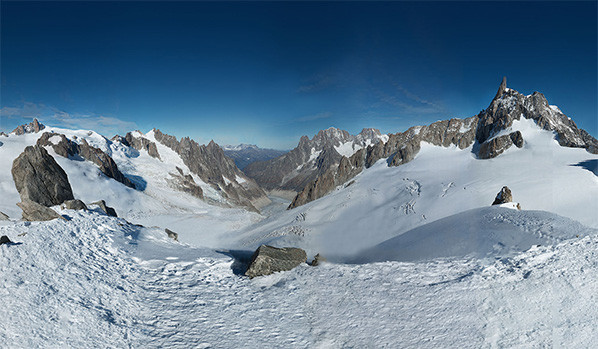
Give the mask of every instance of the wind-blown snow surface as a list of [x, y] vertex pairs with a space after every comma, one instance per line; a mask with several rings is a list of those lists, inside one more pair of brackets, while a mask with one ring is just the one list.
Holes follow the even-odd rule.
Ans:
[[598, 229], [598, 176], [578, 164], [598, 157], [582, 149], [561, 147], [554, 138], [554, 133], [539, 129], [532, 120], [523, 119], [513, 123], [513, 130], [521, 130], [525, 143], [522, 149], [512, 147], [496, 158], [487, 160], [476, 159], [470, 148], [462, 150], [455, 147], [444, 148], [422, 143], [422, 148], [413, 161], [397, 167], [388, 167], [383, 159], [354, 178], [354, 183], [347, 185], [320, 199], [273, 217], [242, 231], [230, 234], [230, 239], [240, 248], [252, 249], [264, 242], [279, 246], [300, 246], [308, 249], [308, 254], [343, 255], [349, 256], [422, 225], [465, 211], [490, 205], [501, 188], [506, 185], [512, 190], [514, 201], [519, 202], [524, 210], [537, 210], [551, 212], [577, 221], [589, 227]]
[[547, 347], [590, 347], [598, 340], [595, 328], [598, 311], [595, 306], [598, 286], [598, 239], [593, 234], [548, 246], [535, 247], [512, 258], [496, 260], [462, 259], [441, 259], [423, 263], [384, 262], [359, 265], [325, 264], [318, 267], [300, 266], [292, 271], [249, 280], [234, 274], [235, 262], [227, 255], [174, 242], [159, 230], [130, 225], [121, 219], [104, 216], [96, 212], [86, 213], [66, 210], [60, 212], [71, 219], [67, 222], [59, 220], [38, 223], [4, 222], [0, 228], [0, 235], [8, 235], [16, 244], [0, 245], [0, 330], [1, 346], [13, 348], [48, 347], [228, 348], [243, 347], [384, 347], [461, 348], [530, 346]]

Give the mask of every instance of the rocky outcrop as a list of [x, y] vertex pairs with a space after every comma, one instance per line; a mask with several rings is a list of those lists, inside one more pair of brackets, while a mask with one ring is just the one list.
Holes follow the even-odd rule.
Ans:
[[321, 264], [321, 263], [326, 261], [326, 258], [325, 258], [318, 253], [318, 254], [315, 255], [314, 258], [310, 264], [312, 266], [317, 266]]
[[513, 202], [513, 199], [511, 191], [507, 186], [503, 186], [499, 193], [497, 195], [492, 205], [500, 205], [506, 203]]
[[30, 123], [25, 125], [21, 125], [15, 128], [12, 132], [16, 135], [22, 135], [28, 133], [36, 133], [44, 129], [45, 127], [43, 124], [39, 123], [37, 119], [35, 117], [34, 120]]
[[[144, 137], [140, 136], [134, 136], [130, 131], [125, 137], [126, 144], [138, 150], [146, 150], [150, 156], [155, 158], [160, 159], [160, 156], [158, 152], [156, 144]], [[139, 130], [136, 132], [140, 134]]]
[[259, 185], [269, 190], [284, 190], [297, 192], [302, 190], [305, 186], [317, 178], [323, 175], [331, 168], [337, 166], [343, 156], [349, 157], [357, 151], [370, 145], [385, 141], [388, 136], [382, 135], [378, 129], [364, 129], [357, 135], [351, 135], [346, 131], [334, 128], [330, 128], [318, 132], [311, 140], [306, 136], [301, 137], [298, 146], [289, 152], [269, 161], [255, 162], [247, 166], [244, 171], [248, 176], [256, 180]]
[[117, 165], [110, 156], [100, 149], [89, 145], [85, 139], [81, 139], [79, 143], [69, 139], [65, 135], [61, 134], [45, 132], [37, 141], [37, 146], [51, 146], [56, 153], [64, 157], [71, 158], [79, 156], [88, 161], [90, 161], [97, 165], [102, 173], [108, 177], [113, 179], [131, 188], [135, 189], [135, 185], [119, 170]]
[[0, 220], [9, 220], [9, 216], [0, 211]]
[[172, 231], [167, 228], [165, 230], [166, 234], [167, 232], [168, 237], [174, 239], [172, 240], [178, 241], [178, 235], [177, 233]]
[[62, 209], [81, 210], [86, 210], [88, 209], [84, 202], [80, 200], [76, 199], [72, 200], [68, 200], [64, 202], [61, 206]]
[[18, 191], [22, 201], [30, 200], [45, 206], [59, 205], [66, 200], [74, 199], [72, 191], [67, 175], [54, 159], [43, 147], [37, 145], [35, 146], [28, 146], [13, 162], [11, 173], [17, 190]]
[[506, 135], [498, 136], [481, 144], [481, 145], [478, 151], [478, 157], [481, 159], [486, 159], [493, 158], [499, 155], [509, 148], [513, 145], [519, 148], [523, 147], [523, 138], [519, 130]]
[[289, 247], [285, 248], [278, 248], [266, 245], [261, 245], [254, 253], [252, 257], [248, 268], [245, 274], [251, 278], [259, 276], [268, 275], [277, 272], [290, 270], [307, 261], [307, 257], [306, 252], [299, 248], [293, 248]]
[[[252, 210], [258, 211], [258, 209], [270, 202], [265, 193], [256, 183], [237, 168], [233, 160], [227, 157], [222, 149], [216, 143], [212, 141], [207, 145], [200, 145], [186, 136], [179, 141], [175, 137], [163, 133], [159, 130], [154, 129], [153, 133], [156, 140], [176, 152], [181, 158], [190, 171], [195, 174], [203, 181], [222, 193], [223, 197], [229, 200], [232, 204], [244, 206]], [[186, 177], [187, 184], [194, 184], [190, 178]], [[181, 172], [180, 176], [185, 177]]]
[[50, 208], [39, 204], [39, 203], [26, 199], [16, 205], [22, 209], [22, 219], [28, 221], [46, 221], [56, 219], [60, 219], [67, 220], [60, 215]]
[[170, 173], [171, 179], [169, 180], [171, 185], [176, 189], [190, 194], [198, 198], [203, 199], [204, 197], [202, 188], [198, 185], [190, 174], [185, 175], [182, 169], [176, 166], [177, 173]]
[[118, 217], [116, 211], [111, 207], [107, 206], [105, 201], [103, 200], [101, 200], [96, 202], [90, 203], [93, 205], [97, 205], [103, 213], [104, 212], [106, 215], [114, 217]]
[[4, 235], [0, 237], [0, 245], [6, 244], [10, 244], [13, 242], [7, 237], [9, 236]]

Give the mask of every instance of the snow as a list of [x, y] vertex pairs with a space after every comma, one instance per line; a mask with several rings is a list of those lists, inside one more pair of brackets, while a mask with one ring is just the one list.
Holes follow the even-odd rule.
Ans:
[[388, 262], [357, 265], [325, 263], [318, 267], [300, 266], [293, 270], [251, 280], [236, 274], [236, 262], [226, 254], [174, 242], [160, 230], [129, 225], [123, 220], [89, 212], [61, 211], [71, 220], [34, 223], [13, 222], [0, 227], [0, 234], [8, 236], [18, 244], [0, 246], [0, 312], [5, 320], [0, 323], [0, 333], [5, 347], [213, 347], [217, 348], [260, 347], [267, 343], [275, 347], [393, 347], [397, 345], [408, 347], [591, 347], [598, 339], [594, 326], [598, 311], [595, 305], [598, 241], [597, 236], [585, 236], [551, 245], [536, 247], [512, 257], [494, 260], [464, 259], [441, 259], [428, 262]]
[[61, 141], [61, 137], [57, 135], [55, 135], [51, 137], [47, 140], [53, 144], [57, 145]]
[[598, 235], [598, 229], [590, 229], [573, 220], [542, 211], [520, 211], [506, 204], [498, 206], [487, 207], [470, 210], [429, 223], [404, 233], [358, 254], [353, 261], [364, 262], [395, 260], [402, 261], [413, 261], [449, 257], [474, 257], [479, 258], [512, 256], [517, 252], [523, 252], [535, 245], [547, 245], [582, 236]]
[[360, 145], [356, 145], [353, 141], [349, 142], [346, 142], [334, 147], [334, 148], [340, 155], [345, 156], [348, 158], [353, 155], [356, 151], [362, 148]]
[[245, 183], [247, 180], [246, 179], [241, 177], [237, 174], [235, 178], [236, 182], [240, 184]]
[[[109, 206], [114, 207], [118, 215], [134, 223], [171, 229], [179, 234], [179, 240], [204, 246], [218, 246], [219, 235], [252, 224], [261, 219], [260, 215], [238, 208], [225, 208], [226, 201], [217, 190], [192, 174], [195, 181], [204, 191], [204, 195], [211, 204], [183, 192], [173, 190], [170, 173], [178, 175], [177, 167], [181, 168], [184, 174], [190, 174], [189, 169], [175, 152], [158, 142], [156, 144], [161, 160], [153, 158], [144, 150], [139, 151], [124, 146], [117, 142], [110, 142], [104, 137], [92, 131], [61, 129], [47, 126], [44, 132], [54, 132], [64, 134], [69, 138], [79, 142], [84, 138], [92, 145], [103, 149], [112, 156], [121, 171], [138, 186], [139, 190], [129, 188], [114, 180], [103, 175], [95, 164], [87, 161], [79, 161], [56, 155], [51, 147], [45, 147], [67, 174], [75, 197], [88, 204], [103, 199]], [[10, 165], [0, 167], [0, 210], [14, 219], [20, 218], [21, 210], [16, 205], [20, 200], [11, 175], [11, 164], [27, 145], [34, 145], [43, 132], [18, 136], [12, 135], [4, 139], [4, 144], [0, 149], [0, 162]], [[135, 137], [143, 136], [155, 142], [152, 130], [146, 136], [137, 131], [133, 133]]]
[[495, 159], [478, 160], [469, 148], [461, 150], [456, 147], [442, 148], [424, 142], [414, 160], [398, 167], [388, 167], [384, 158], [354, 178], [355, 183], [346, 187], [342, 186], [325, 197], [281, 214], [277, 217], [266, 219], [258, 225], [232, 232], [225, 237], [239, 248], [252, 249], [261, 243], [268, 243], [277, 246], [299, 246], [306, 249], [311, 256], [319, 252], [325, 255], [351, 255], [420, 226], [468, 210], [489, 206], [503, 186], [508, 186], [513, 194], [513, 201], [520, 203], [523, 210], [545, 211], [575, 220], [591, 228], [598, 228], [598, 176], [577, 164], [592, 160], [598, 160], [598, 156], [583, 149], [560, 147], [552, 132], [541, 130], [524, 119], [513, 123], [513, 128], [521, 131], [525, 142], [523, 148], [512, 147]]

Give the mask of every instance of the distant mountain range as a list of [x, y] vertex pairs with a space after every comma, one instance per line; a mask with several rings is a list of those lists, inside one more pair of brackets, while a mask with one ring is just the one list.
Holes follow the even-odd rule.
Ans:
[[232, 158], [239, 169], [243, 170], [248, 165], [257, 161], [266, 161], [282, 155], [288, 152], [287, 150], [280, 150], [261, 148], [255, 145], [247, 144], [240, 144], [235, 146], [229, 145], [222, 146], [223, 151], [228, 157]]

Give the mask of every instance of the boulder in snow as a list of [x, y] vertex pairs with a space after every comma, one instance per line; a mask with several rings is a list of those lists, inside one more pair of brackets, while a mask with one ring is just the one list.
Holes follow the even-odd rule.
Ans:
[[43, 147], [37, 145], [35, 146], [29, 146], [13, 161], [12, 174], [16, 188], [20, 195], [22, 201], [26, 200], [30, 200], [45, 206], [59, 205], [65, 201], [74, 199], [71, 186], [68, 180], [67, 175], [54, 159]]
[[62, 204], [61, 208], [65, 209], [80, 210], [87, 210], [87, 205], [86, 207], [85, 203], [80, 200], [76, 199], [72, 199], [74, 200], [68, 200], [66, 201]]
[[504, 186], [497, 195], [492, 205], [499, 205], [511, 202], [513, 201], [513, 199], [511, 191], [507, 186]]
[[101, 201], [93, 202], [92, 205], [96, 205], [106, 214], [113, 217], [118, 217], [116, 211], [111, 207], [107, 206], [105, 201], [103, 200], [99, 200]]
[[9, 244], [13, 242], [5, 235], [4, 235], [0, 237], [0, 245], [5, 244]]
[[167, 232], [168, 237], [174, 239], [176, 241], [178, 241], [178, 234], [172, 231], [167, 228], [165, 230], [166, 234]]
[[67, 220], [50, 208], [39, 204], [33, 201], [25, 199], [21, 202], [16, 204], [23, 210], [22, 216], [23, 220], [30, 221], [45, 221], [52, 220], [57, 218]]
[[251, 278], [258, 276], [268, 275], [277, 272], [290, 270], [301, 264], [306, 262], [307, 258], [306, 252], [302, 249], [289, 247], [283, 248], [278, 248], [266, 245], [261, 245], [254, 253], [251, 259], [248, 269], [245, 274]]
[[318, 253], [318, 254], [315, 255], [313, 260], [310, 265], [313, 266], [317, 266], [321, 264], [322, 262], [326, 261], [326, 258], [325, 258]]

